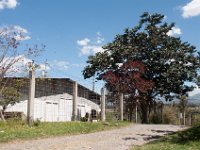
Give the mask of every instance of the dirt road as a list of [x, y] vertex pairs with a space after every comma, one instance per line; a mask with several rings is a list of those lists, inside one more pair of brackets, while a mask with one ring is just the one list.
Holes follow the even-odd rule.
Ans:
[[2, 144], [0, 144], [0, 150], [129, 150], [132, 145], [141, 145], [158, 138], [166, 134], [172, 133], [179, 130], [183, 130], [184, 128], [179, 126], [169, 125], [136, 125], [134, 124], [127, 127], [113, 130], [94, 133], [70, 136], [66, 136], [50, 138], [34, 140], [23, 141], [19, 141]]

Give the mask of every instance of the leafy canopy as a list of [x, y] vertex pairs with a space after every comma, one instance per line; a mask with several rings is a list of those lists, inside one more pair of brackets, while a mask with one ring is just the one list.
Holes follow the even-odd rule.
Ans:
[[[197, 74], [197, 70], [199, 66], [199, 61], [196, 52], [196, 48], [187, 42], [183, 42], [180, 37], [169, 36], [169, 31], [176, 25], [173, 23], [169, 24], [164, 21], [164, 15], [158, 14], [154, 14], [144, 13], [140, 18], [138, 25], [131, 29], [125, 29], [124, 33], [116, 36], [114, 40], [103, 47], [105, 51], [97, 53], [93, 56], [89, 56], [87, 62], [88, 64], [83, 71], [84, 78], [89, 78], [96, 75], [98, 79], [106, 80], [105, 76], [108, 72], [117, 73], [123, 71], [124, 74], [129, 69], [128, 67], [126, 71], [122, 69], [119, 64], [123, 66], [129, 62], [133, 62], [137, 61], [144, 65], [145, 70], [141, 76], [143, 80], [148, 81], [143, 86], [153, 83], [152, 88], [145, 89], [147, 93], [146, 95], [151, 98], [155, 98], [157, 96], [163, 97], [167, 100], [172, 100], [173, 96], [180, 95], [185, 95], [191, 88], [183, 83], [186, 81], [192, 82], [196, 78]], [[126, 84], [127, 86], [133, 83], [131, 79], [130, 82]], [[136, 80], [138, 80], [133, 74], [132, 73], [132, 77]], [[107, 81], [108, 85], [111, 85], [111, 83]], [[142, 93], [146, 93], [144, 91], [140, 90]], [[140, 89], [139, 86], [135, 88]]]

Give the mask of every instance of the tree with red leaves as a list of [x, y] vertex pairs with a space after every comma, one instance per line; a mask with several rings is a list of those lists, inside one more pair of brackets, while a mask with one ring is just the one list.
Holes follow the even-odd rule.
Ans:
[[[169, 24], [164, 22], [164, 15], [144, 13], [141, 17], [138, 25], [131, 29], [125, 29], [124, 33], [116, 36], [114, 40], [103, 47], [105, 51], [96, 53], [94, 56], [89, 56], [87, 63], [88, 64], [83, 71], [84, 78], [89, 78], [96, 75], [98, 80], [105, 80], [107, 87], [114, 91], [117, 90], [126, 94], [139, 97], [140, 115], [141, 115], [142, 123], [148, 123], [148, 115], [154, 105], [154, 101], [160, 99], [170, 101], [175, 97], [179, 97], [181, 95], [187, 95], [187, 92], [193, 90], [190, 86], [185, 84], [185, 82], [194, 82], [197, 77], [197, 70], [199, 67], [199, 60], [196, 54], [196, 48], [187, 42], [182, 42], [180, 38], [171, 36], [167, 33], [176, 25], [173, 23]], [[137, 99], [133, 98], [133, 102]]]
[[[151, 90], [154, 85], [152, 81], [150, 80], [145, 79], [145, 75], [144, 77], [145, 71], [145, 67], [143, 63], [139, 61], [133, 61], [131, 60], [118, 67], [120, 68], [114, 71], [110, 71], [110, 70], [106, 72], [102, 75], [102, 79], [106, 82], [106, 86], [109, 90], [113, 92], [119, 96], [119, 93], [123, 93], [126, 95], [127, 95], [125, 100], [126, 102], [125, 104], [126, 108], [129, 118], [130, 121], [132, 121], [132, 119], [134, 108], [138, 99], [138, 101], [140, 100], [142, 105], [144, 103], [142, 97], [141, 97], [136, 93], [145, 93], [149, 90]], [[142, 116], [144, 116], [146, 112], [146, 109], [142, 111], [144, 111], [144, 112]]]
[[149, 80], [145, 79], [144, 75], [145, 71], [145, 67], [142, 62], [138, 61], [131, 61], [131, 60], [125, 63], [121, 66], [117, 70], [113, 71], [110, 70], [106, 72], [102, 75], [102, 78], [105, 82], [106, 80], [106, 87], [111, 88], [116, 91], [121, 92], [126, 94], [133, 93], [137, 90], [142, 93], [144, 93], [151, 89], [153, 86], [153, 82]]

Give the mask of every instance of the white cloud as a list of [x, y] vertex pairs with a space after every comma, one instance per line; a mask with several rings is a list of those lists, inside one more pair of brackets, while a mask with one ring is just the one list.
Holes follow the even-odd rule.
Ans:
[[79, 46], [85, 46], [89, 44], [90, 40], [91, 39], [85, 38], [82, 40], [78, 40], [77, 43]]
[[100, 44], [104, 41], [104, 38], [98, 37], [97, 38], [97, 43]]
[[182, 15], [185, 19], [186, 18], [192, 17], [200, 15], [200, 0], [192, 0], [192, 1], [188, 3], [180, 9], [182, 9]]
[[47, 65], [45, 64], [39, 64], [39, 70], [44, 71], [48, 71], [52, 69]]
[[176, 27], [172, 27], [172, 29], [166, 34], [169, 36], [175, 36], [183, 34], [182, 33], [180, 28]]
[[69, 66], [69, 62], [65, 61], [60, 60], [62, 61], [54, 60], [53, 64], [52, 62], [52, 67], [53, 67], [58, 70], [64, 71], [68, 70]]
[[6, 8], [10, 9], [14, 9], [19, 3], [18, 4], [17, 0], [0, 0], [0, 10], [2, 10]]
[[81, 63], [79, 64], [71, 64], [72, 67], [85, 67], [85, 64]]
[[102, 43], [104, 40], [104, 38], [103, 38], [101, 33], [99, 32], [97, 32], [97, 36], [96, 41], [97, 44], [102, 44]]
[[28, 35], [26, 34], [30, 33], [25, 29], [17, 25], [16, 25], [14, 26], [1, 27], [0, 30], [1, 35], [8, 36], [12, 38], [14, 38], [18, 41], [28, 40], [32, 38]]
[[103, 35], [99, 32], [97, 32], [97, 36], [96, 36], [95, 40], [90, 40], [89, 38], [85, 38], [82, 40], [78, 40], [77, 43], [80, 47], [81, 45], [80, 50], [80, 56], [85, 55], [87, 55], [94, 54], [98, 52], [102, 52], [105, 50], [103, 49], [101, 44], [103, 43], [104, 39], [102, 36]]
[[[7, 76], [17, 76], [22, 74], [25, 73], [28, 67], [28, 63], [33, 61], [31, 61], [31, 60], [27, 58], [23, 55], [18, 55], [20, 56], [12, 57], [8, 57], [4, 58], [4, 59], [0, 64], [0, 66], [4, 68], [8, 68], [7, 72], [6, 73]], [[12, 64], [11, 66], [9, 65]]]
[[102, 36], [101, 32], [97, 32], [97, 36]]
[[18, 41], [30, 40], [32, 38], [30, 36], [26, 36], [16, 35], [14, 38]]
[[103, 52], [104, 50], [101, 46], [91, 45], [87, 45], [89, 46], [85, 46], [81, 48], [81, 54], [84, 55], [94, 54], [98, 52]]
[[16, 31], [20, 33], [25, 33], [25, 34], [29, 32], [25, 29], [17, 25], [16, 25], [12, 27], [14, 31]]

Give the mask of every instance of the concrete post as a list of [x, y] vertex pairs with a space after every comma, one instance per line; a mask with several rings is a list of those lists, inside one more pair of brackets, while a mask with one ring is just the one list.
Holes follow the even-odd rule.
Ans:
[[120, 93], [120, 120], [123, 121], [123, 93]]
[[189, 118], [189, 124], [191, 127], [192, 123], [192, 113], [190, 113]]
[[29, 72], [30, 85], [29, 86], [29, 96], [27, 110], [27, 121], [29, 126], [32, 126], [33, 125], [34, 113], [34, 106], [35, 90], [35, 71], [32, 67], [31, 70]]
[[186, 125], [186, 120], [185, 111], [184, 109], [183, 116], [183, 125]]
[[102, 88], [101, 91], [101, 121], [105, 121], [105, 88]]
[[138, 123], [138, 113], [137, 115], [138, 111], [138, 99], [136, 102], [136, 110], [135, 114], [136, 112], [135, 117], [136, 118], [135, 122]]
[[77, 104], [78, 90], [78, 86], [76, 80], [73, 85], [73, 109], [72, 116], [72, 120], [75, 121], [77, 120]]

